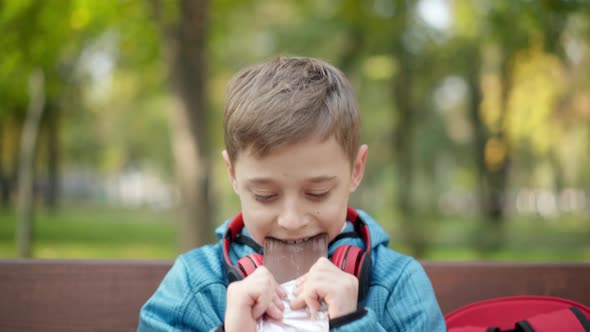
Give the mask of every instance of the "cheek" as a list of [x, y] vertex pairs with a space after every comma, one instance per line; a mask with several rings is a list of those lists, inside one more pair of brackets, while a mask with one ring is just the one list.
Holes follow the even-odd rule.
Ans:
[[328, 237], [329, 241], [336, 237], [341, 231], [345, 221], [346, 217], [346, 209], [347, 207], [346, 202], [339, 204], [330, 204], [328, 208], [323, 209], [320, 213], [319, 219], [321, 224], [322, 229], [328, 233]]
[[272, 216], [269, 215], [262, 210], [253, 208], [249, 208], [243, 205], [242, 206], [242, 212], [244, 220], [245, 225], [248, 231], [254, 240], [260, 245], [264, 245], [264, 239], [266, 235], [270, 233], [272, 226], [273, 221]]

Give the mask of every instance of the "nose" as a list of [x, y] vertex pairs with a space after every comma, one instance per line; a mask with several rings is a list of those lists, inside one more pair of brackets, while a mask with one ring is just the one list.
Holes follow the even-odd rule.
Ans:
[[284, 229], [290, 232], [296, 232], [306, 227], [309, 222], [309, 219], [303, 211], [302, 207], [295, 200], [290, 202], [285, 202], [278, 216], [278, 224]]

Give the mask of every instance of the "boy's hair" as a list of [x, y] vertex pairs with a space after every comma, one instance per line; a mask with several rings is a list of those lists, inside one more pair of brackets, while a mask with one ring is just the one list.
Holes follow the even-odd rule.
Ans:
[[237, 73], [229, 83], [225, 104], [224, 123], [224, 134], [225, 146], [231, 162], [235, 163], [240, 152], [247, 150], [262, 158], [274, 149], [315, 137], [325, 139], [334, 136], [352, 163], [356, 156], [360, 137], [360, 119], [351, 85], [340, 70], [325, 62], [317, 59], [300, 57], [279, 57], [272, 61], [251, 66]]

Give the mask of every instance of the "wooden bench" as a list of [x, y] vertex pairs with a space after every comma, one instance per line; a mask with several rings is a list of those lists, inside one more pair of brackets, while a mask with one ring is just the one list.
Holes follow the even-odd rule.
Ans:
[[[0, 331], [135, 331], [141, 306], [153, 293], [172, 263], [168, 261], [91, 261], [48, 260], [0, 260]], [[590, 263], [569, 264], [565, 263], [540, 264], [534, 263], [494, 263], [472, 262], [459, 263], [439, 262], [422, 262], [432, 281], [443, 312], [447, 313], [470, 302], [495, 297], [514, 295], [548, 295], [564, 297], [590, 305]]]

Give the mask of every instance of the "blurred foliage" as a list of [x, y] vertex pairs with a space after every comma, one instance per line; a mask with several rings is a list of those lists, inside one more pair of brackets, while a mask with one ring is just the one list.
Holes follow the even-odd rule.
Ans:
[[[226, 179], [224, 164], [218, 153], [223, 149], [222, 116], [226, 83], [233, 73], [244, 66], [280, 55], [302, 55], [323, 58], [341, 68], [350, 78], [357, 92], [363, 125], [362, 140], [370, 146], [367, 173], [362, 187], [353, 197], [353, 204], [371, 212], [399, 242], [394, 244], [422, 257], [433, 257], [445, 240], [456, 239], [457, 247], [468, 248], [486, 241], [487, 223], [509, 224], [501, 232], [504, 245], [489, 257], [507, 257], [524, 248], [511, 246], [515, 241], [534, 248], [536, 223], [544, 225], [554, 219], [555, 232], [568, 227], [565, 220], [574, 219], [579, 234], [586, 234], [590, 224], [590, 155], [590, 8], [584, 0], [507, 1], [449, 0], [359, 0], [329, 1], [211, 0], [209, 4], [208, 66], [211, 148], [213, 152], [212, 194], [218, 200], [215, 224], [234, 214], [240, 206]], [[14, 171], [20, 128], [28, 100], [26, 87], [28, 75], [36, 68], [42, 68], [47, 78], [48, 104], [59, 105], [62, 171], [84, 168], [96, 174], [116, 175], [130, 168], [148, 168], [170, 182], [174, 179], [168, 111], [178, 102], [166, 86], [168, 75], [154, 17], [148, 1], [130, 0], [106, 1], [77, 0], [59, 1], [27, 0], [4, 0], [0, 2], [0, 150], [0, 177], [9, 178]], [[551, 208], [569, 188], [584, 192], [585, 204], [570, 216]], [[536, 209], [524, 213], [517, 203], [521, 193], [528, 190], [553, 193], [552, 200], [536, 199]], [[174, 21], [177, 7], [174, 1], [164, 1], [163, 18]], [[432, 224], [451, 225], [433, 240]], [[40, 176], [47, 159], [40, 150], [38, 164]], [[558, 260], [561, 254], [546, 254], [539, 256]], [[590, 257], [587, 247], [581, 251], [581, 257]], [[526, 230], [513, 231], [528, 224]], [[38, 227], [49, 221], [41, 219]], [[479, 220], [469, 224], [463, 220]]]

